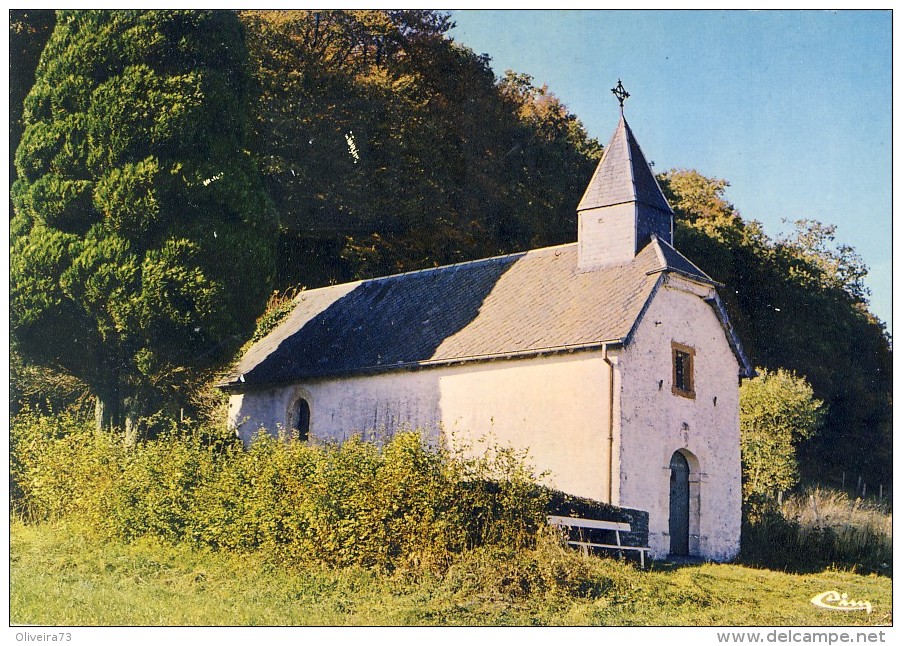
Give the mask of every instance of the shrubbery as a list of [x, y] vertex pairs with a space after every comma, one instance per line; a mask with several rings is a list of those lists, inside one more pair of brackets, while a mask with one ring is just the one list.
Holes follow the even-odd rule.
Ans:
[[892, 575], [892, 514], [889, 507], [875, 501], [864, 501], [837, 490], [812, 489], [789, 496], [780, 504], [773, 503], [747, 521], [743, 528], [742, 547], [742, 561], [748, 564], [783, 570], [800, 571], [818, 571], [829, 565], [843, 565], [864, 573], [874, 572]]
[[471, 599], [478, 596], [495, 600], [536, 597], [600, 599], [606, 597], [614, 602], [630, 601], [630, 588], [636, 585], [636, 569], [630, 564], [609, 559], [586, 559], [575, 550], [561, 547], [558, 534], [549, 528], [541, 530], [534, 548], [525, 550], [496, 545], [490, 545], [469, 551], [454, 562], [441, 581], [438, 593], [462, 599]]
[[740, 390], [740, 410], [743, 499], [747, 511], [755, 512], [762, 509], [779, 492], [785, 492], [798, 485], [800, 478], [796, 448], [799, 443], [815, 434], [823, 422], [825, 412], [822, 402], [815, 398], [811, 387], [803, 378], [782, 369], [773, 372], [759, 368], [759, 377], [743, 381]]
[[800, 476], [796, 449], [798, 444], [817, 433], [825, 417], [825, 408], [805, 379], [785, 370], [770, 371], [759, 368], [759, 376], [743, 383], [740, 389], [740, 409], [744, 520], [742, 532], [742, 562], [771, 568], [804, 571], [816, 571], [830, 565], [849, 566], [864, 572], [890, 573], [892, 558], [892, 513], [881, 504], [850, 497], [841, 491], [810, 490], [799, 492]]
[[312, 445], [260, 436], [246, 452], [238, 443], [198, 432], [188, 436], [171, 434], [130, 447], [114, 434], [93, 432], [91, 425], [65, 415], [48, 417], [26, 412], [18, 416], [12, 427], [13, 509], [25, 519], [40, 520], [69, 516], [81, 517], [107, 536], [128, 540], [147, 535], [201, 547], [242, 551], [265, 548], [288, 562], [318, 561], [333, 565], [355, 564], [385, 568], [445, 569], [456, 554], [473, 547], [496, 544], [517, 548], [534, 544], [537, 529], [543, 525], [548, 493], [538, 486], [520, 456], [501, 448], [480, 458], [463, 458], [425, 446], [416, 433], [400, 433], [382, 447], [355, 438], [339, 445]]

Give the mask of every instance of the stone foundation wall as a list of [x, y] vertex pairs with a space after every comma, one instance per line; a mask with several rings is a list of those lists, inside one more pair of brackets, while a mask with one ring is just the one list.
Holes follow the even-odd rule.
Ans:
[[[557, 491], [552, 491], [548, 510], [549, 515], [555, 515], [623, 523], [629, 523], [631, 528], [630, 533], [621, 533], [621, 540], [623, 545], [634, 546], [648, 546], [648, 529], [649, 515], [647, 511], [618, 507], [592, 500], [573, 496]], [[586, 537], [593, 541], [606, 543], [614, 542], [613, 532], [601, 530], [591, 530], [586, 533]]]

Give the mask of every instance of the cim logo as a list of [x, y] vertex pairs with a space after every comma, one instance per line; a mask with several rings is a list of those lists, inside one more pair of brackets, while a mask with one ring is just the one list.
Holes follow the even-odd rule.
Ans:
[[872, 612], [872, 604], [868, 601], [850, 600], [847, 593], [840, 593], [836, 591], [828, 591], [817, 595], [811, 599], [811, 603], [818, 607], [830, 610], [845, 611], [850, 611], [865, 610], [868, 615]]

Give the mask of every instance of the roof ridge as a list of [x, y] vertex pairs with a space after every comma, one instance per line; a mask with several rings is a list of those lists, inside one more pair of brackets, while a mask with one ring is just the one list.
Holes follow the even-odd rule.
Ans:
[[627, 140], [628, 153], [630, 156], [630, 171], [632, 175], [633, 184], [636, 201], [660, 210], [660, 205], [652, 204], [650, 200], [647, 201], [639, 196], [639, 188], [635, 174], [635, 164], [632, 155], [632, 151], [630, 141], [635, 146], [639, 154], [641, 160], [648, 172], [655, 188], [655, 192], [661, 199], [668, 212], [673, 213], [673, 211], [657, 180], [653, 171], [638, 141], [624, 116], [623, 121], [628, 135]]
[[[621, 119], [625, 132], [625, 142], [628, 165], [628, 169], [630, 177], [630, 183], [632, 187], [632, 194], [634, 201], [639, 202], [639, 188], [637, 182], [632, 148], [629, 144], [632, 133], [625, 116], [621, 115]], [[641, 148], [639, 150], [640, 156], [642, 155]], [[638, 149], [638, 142], [636, 144]]]
[[[651, 234], [651, 243], [655, 245], [657, 255], [663, 266], [658, 271], [672, 271], [691, 278], [700, 278], [716, 286], [723, 286], [723, 284], [715, 280], [702, 270], [672, 245], [660, 238], [656, 234]], [[664, 251], [664, 247], [677, 256], [681, 261], [686, 263], [690, 267], [689, 271], [675, 266], [668, 260]]]
[[342, 286], [370, 284], [385, 281], [399, 279], [413, 275], [459, 268], [469, 265], [475, 266], [481, 263], [485, 263], [507, 259], [515, 257], [531, 256], [549, 252], [567, 247], [576, 247], [576, 242], [557, 245], [493, 256], [433, 267], [429, 267], [386, 275], [349, 281], [316, 287], [309, 289], [302, 289], [293, 300], [299, 300], [301, 296]]
[[656, 234], [651, 234], [651, 242], [654, 247], [655, 252], [662, 267], [666, 267], [668, 263], [666, 258], [660, 245], [656, 243], [660, 242]]

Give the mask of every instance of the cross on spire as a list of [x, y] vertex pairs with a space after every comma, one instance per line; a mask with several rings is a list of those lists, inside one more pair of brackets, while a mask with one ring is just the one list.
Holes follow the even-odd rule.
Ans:
[[618, 99], [621, 111], [623, 115], [624, 101], [631, 96], [625, 89], [622, 84], [621, 80], [618, 77], [618, 84], [614, 88], [610, 89], [617, 99]]

